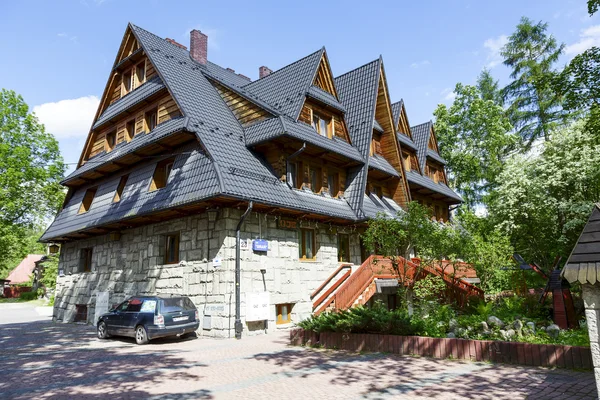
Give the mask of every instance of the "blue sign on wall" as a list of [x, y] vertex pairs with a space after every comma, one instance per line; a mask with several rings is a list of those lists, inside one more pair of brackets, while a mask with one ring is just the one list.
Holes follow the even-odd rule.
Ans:
[[268, 241], [263, 239], [257, 239], [252, 241], [252, 247], [253, 251], [266, 252], [268, 251]]

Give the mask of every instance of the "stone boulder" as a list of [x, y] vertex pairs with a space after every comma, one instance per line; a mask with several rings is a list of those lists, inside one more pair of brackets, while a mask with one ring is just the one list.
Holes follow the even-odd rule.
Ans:
[[536, 329], [535, 328], [535, 323], [533, 322], [527, 322], [526, 325], [532, 333], [535, 333]]
[[487, 320], [487, 324], [491, 327], [496, 327], [501, 328], [505, 325], [502, 320], [494, 316], [489, 316]]
[[489, 328], [488, 324], [484, 321], [483, 320], [480, 324], [480, 330], [484, 332], [485, 333], [489, 333]]
[[458, 323], [456, 319], [450, 319], [449, 324], [449, 330], [452, 332], [454, 332], [458, 326]]
[[560, 327], [555, 324], [550, 324], [546, 329], [547, 334], [552, 338], [555, 339], [559, 336], [560, 331]]
[[448, 333], [446, 337], [449, 338], [456, 338], [456, 336], [453, 332], [449, 332], [451, 333]]

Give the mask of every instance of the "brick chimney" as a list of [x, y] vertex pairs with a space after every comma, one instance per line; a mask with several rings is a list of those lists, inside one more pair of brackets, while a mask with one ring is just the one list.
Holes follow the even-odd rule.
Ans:
[[190, 54], [191, 58], [201, 64], [206, 65], [207, 63], [207, 48], [208, 36], [195, 29], [190, 32]]
[[273, 72], [272, 70], [265, 66], [261, 66], [260, 68], [259, 66], [259, 79], [261, 79], [267, 76]]

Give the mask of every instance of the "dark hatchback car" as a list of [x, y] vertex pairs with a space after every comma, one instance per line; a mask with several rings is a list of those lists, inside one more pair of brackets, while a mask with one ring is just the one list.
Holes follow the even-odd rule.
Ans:
[[189, 298], [184, 296], [164, 296], [136, 296], [128, 299], [100, 317], [97, 324], [97, 334], [99, 339], [106, 339], [112, 335], [134, 337], [137, 344], [145, 344], [152, 339], [171, 336], [180, 336], [193, 333], [199, 328], [199, 318], [197, 309]]

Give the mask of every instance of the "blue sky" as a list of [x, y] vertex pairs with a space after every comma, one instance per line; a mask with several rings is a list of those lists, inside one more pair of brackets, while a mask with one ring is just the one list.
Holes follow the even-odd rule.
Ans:
[[118, 1], [114, 0], [46, 1], [23, 1], [4, 2], [0, 19], [0, 55], [0, 87], [12, 89], [21, 94], [59, 141], [66, 162], [76, 162], [89, 129], [126, 26], [130, 21], [162, 37], [170, 37], [185, 45], [189, 44], [189, 30], [196, 28], [209, 35], [209, 60], [255, 79], [260, 65], [276, 70], [324, 46], [327, 50], [334, 75], [339, 75], [383, 55], [390, 92], [394, 102], [404, 97], [410, 122], [414, 125], [431, 119], [433, 110], [440, 103], [451, 104], [453, 87], [457, 82], [472, 83], [486, 65], [501, 82], [507, 83], [509, 73], [498, 57], [498, 51], [507, 36], [512, 33], [521, 16], [548, 22], [550, 32], [568, 47], [561, 64], [591, 45], [600, 45], [600, 18], [587, 16], [585, 0], [508, 0], [502, 1], [460, 0], [407, 2], [403, 1], [316, 1], [288, 2], [263, 0], [259, 2], [213, 1]]

